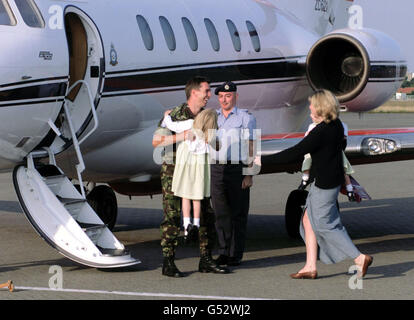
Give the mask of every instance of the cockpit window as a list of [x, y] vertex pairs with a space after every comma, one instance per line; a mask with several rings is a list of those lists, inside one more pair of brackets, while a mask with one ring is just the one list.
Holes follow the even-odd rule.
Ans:
[[0, 25], [10, 25], [8, 26], [16, 25], [16, 21], [11, 10], [7, 1], [5, 0], [0, 0]]
[[26, 24], [31, 27], [40, 28], [44, 28], [45, 24], [40, 12], [33, 0], [15, 0], [15, 3], [18, 8], [23, 19]]

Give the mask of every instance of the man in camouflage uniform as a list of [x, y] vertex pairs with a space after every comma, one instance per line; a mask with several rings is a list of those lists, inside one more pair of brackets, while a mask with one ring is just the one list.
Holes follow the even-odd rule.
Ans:
[[[163, 195], [163, 219], [160, 226], [161, 234], [161, 246], [164, 259], [163, 263], [162, 274], [171, 277], [182, 277], [183, 275], [176, 266], [174, 261], [175, 257], [175, 249], [178, 244], [178, 238], [180, 230], [181, 212], [181, 198], [175, 196], [171, 189], [173, 176], [175, 165], [175, 155], [177, 143], [184, 140], [186, 136], [186, 132], [175, 134], [166, 128], [161, 127], [162, 118], [158, 127], [154, 134], [153, 141], [153, 147], [165, 147], [164, 152], [160, 175]], [[227, 268], [218, 266], [211, 256], [211, 252], [215, 243], [215, 222], [214, 213], [210, 205], [209, 199], [203, 199], [202, 206], [199, 234], [200, 257], [199, 272], [227, 273], [230, 271]], [[204, 108], [211, 96], [211, 90], [207, 79], [202, 77], [195, 77], [187, 82], [186, 89], [187, 102], [179, 106], [172, 109], [170, 116], [173, 121], [180, 121], [192, 119]]]

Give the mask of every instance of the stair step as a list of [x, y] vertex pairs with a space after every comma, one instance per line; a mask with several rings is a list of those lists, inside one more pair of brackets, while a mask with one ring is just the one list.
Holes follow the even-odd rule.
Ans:
[[80, 198], [65, 198], [58, 196], [56, 196], [60, 202], [66, 206], [67, 205], [77, 204], [81, 203], [85, 203], [86, 201], [86, 199]]
[[64, 198], [57, 195], [57, 199], [63, 204], [66, 209], [76, 221], [77, 217], [78, 218], [82, 210], [83, 206], [87, 201], [86, 199], [80, 198], [82, 199], [76, 198]]
[[85, 233], [95, 245], [96, 245], [102, 233], [106, 227], [106, 225], [102, 224], [91, 224], [78, 222], [78, 223], [81, 227]]
[[62, 175], [62, 172], [56, 167], [52, 165], [43, 165], [35, 168], [37, 169], [37, 170], [41, 176], [46, 177], [53, 176]]
[[66, 176], [62, 174], [59, 175], [47, 176], [43, 178], [47, 181], [46, 182], [53, 180], [61, 179], [62, 178], [66, 178]]
[[104, 228], [107, 226], [104, 224], [97, 224], [85, 223], [77, 221], [81, 228], [85, 230], [89, 230], [96, 229]]
[[104, 248], [97, 246], [97, 247], [101, 252], [103, 255], [108, 256], [120, 256], [129, 255], [130, 253], [128, 250], [124, 249], [116, 249]]
[[58, 187], [65, 181], [63, 180], [67, 177], [64, 175], [56, 175], [54, 176], [43, 177], [44, 180], [47, 186], [53, 191], [54, 191], [55, 186], [56, 188]]

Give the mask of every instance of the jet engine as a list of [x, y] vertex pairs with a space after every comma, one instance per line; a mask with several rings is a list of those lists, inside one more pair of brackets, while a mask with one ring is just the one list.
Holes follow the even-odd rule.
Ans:
[[327, 89], [334, 93], [343, 107], [348, 111], [357, 112], [367, 111], [376, 108], [391, 98], [396, 91], [401, 85], [407, 71], [407, 63], [397, 42], [382, 32], [371, 29], [341, 29], [328, 34], [316, 42], [309, 51], [306, 63], [306, 69], [308, 81], [313, 89]]

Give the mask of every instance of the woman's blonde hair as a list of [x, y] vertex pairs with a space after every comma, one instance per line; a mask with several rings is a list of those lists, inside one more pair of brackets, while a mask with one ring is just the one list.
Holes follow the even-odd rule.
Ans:
[[204, 138], [207, 143], [210, 143], [214, 137], [214, 131], [218, 128], [217, 119], [217, 112], [213, 109], [207, 109], [200, 112], [196, 117], [193, 124], [193, 128], [200, 137], [200, 138]]
[[334, 94], [327, 90], [323, 89], [321, 90], [317, 90], [313, 95], [309, 97], [309, 101], [315, 109], [317, 115], [322, 118], [325, 123], [328, 123], [338, 118], [340, 104]]

